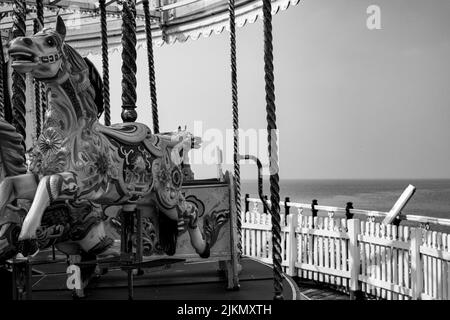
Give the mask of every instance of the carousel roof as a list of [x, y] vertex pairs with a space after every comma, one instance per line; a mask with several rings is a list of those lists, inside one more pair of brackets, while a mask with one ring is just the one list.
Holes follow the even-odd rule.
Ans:
[[[197, 39], [202, 36], [207, 37], [213, 34], [219, 34], [229, 26], [228, 0], [150, 0], [150, 10], [152, 22], [152, 29], [153, 43], [159, 46], [165, 43], [172, 44], [177, 41], [183, 42], [189, 39]], [[101, 49], [100, 26], [100, 15], [98, 5], [98, 0], [80, 0], [76, 1], [56, 0], [44, 0], [44, 9], [45, 25], [55, 24], [57, 14], [64, 18], [68, 30], [66, 41], [84, 55], [91, 53], [100, 53]], [[122, 32], [121, 7], [120, 0], [106, 0], [108, 28], [109, 51], [120, 49]], [[235, 19], [237, 27], [241, 27], [248, 23], [252, 23], [262, 16], [262, 0], [235, 0]], [[13, 19], [13, 0], [0, 0], [0, 27], [3, 37], [9, 37]], [[142, 1], [137, 0], [136, 4], [137, 38], [138, 47], [146, 45], [145, 25]], [[36, 16], [35, 1], [26, 0], [27, 8], [27, 33], [32, 33], [33, 27], [33, 20]], [[298, 4], [301, 0], [272, 0], [272, 15], [282, 10], [286, 10], [289, 6]]]

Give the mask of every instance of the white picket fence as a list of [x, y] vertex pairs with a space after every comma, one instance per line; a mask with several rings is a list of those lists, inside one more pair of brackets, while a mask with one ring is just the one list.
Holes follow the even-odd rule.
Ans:
[[[291, 209], [289, 215], [281, 214], [282, 225], [281, 230], [282, 264], [285, 272], [290, 275], [330, 284], [349, 292], [362, 291], [373, 296], [384, 299], [406, 300], [413, 299], [435, 299], [450, 300], [450, 236], [446, 233], [426, 230], [422, 227], [415, 227], [387, 225], [375, 221], [375, 217], [383, 217], [388, 213], [369, 211], [351, 210], [356, 214], [354, 219], [345, 219], [346, 209], [321, 206], [314, 206], [318, 213], [316, 217], [312, 216], [311, 205], [294, 203], [288, 203]], [[260, 199], [247, 199], [253, 206], [242, 214], [242, 239], [243, 255], [258, 259], [267, 263], [272, 263], [272, 250], [271, 219], [270, 214], [262, 212]], [[436, 219], [420, 218], [421, 223], [435, 222]], [[450, 220], [440, 219], [441, 224], [450, 224]], [[362, 215], [359, 220], [356, 215]]]

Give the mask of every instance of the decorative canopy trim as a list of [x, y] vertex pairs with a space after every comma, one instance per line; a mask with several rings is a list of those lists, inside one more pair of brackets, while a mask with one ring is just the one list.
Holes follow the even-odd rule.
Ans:
[[[184, 42], [189, 39], [196, 40], [202, 37], [208, 37], [214, 34], [220, 34], [225, 30], [229, 30], [229, 23], [228, 0], [198, 0], [174, 9], [172, 5], [167, 4], [161, 8], [167, 7], [171, 8], [165, 11], [152, 11], [152, 33], [153, 45], [160, 46], [164, 44], [173, 44], [177, 42]], [[45, 26], [55, 23], [57, 13], [63, 16], [68, 30], [66, 38], [66, 42], [76, 49], [84, 56], [91, 54], [101, 54], [100, 16], [98, 11], [95, 11], [96, 5], [95, 1], [87, 1], [89, 6], [85, 10], [70, 6], [63, 8], [45, 8]], [[242, 27], [249, 23], [253, 23], [262, 17], [262, 0], [236, 0], [235, 20], [237, 27]], [[121, 28], [122, 24], [120, 6], [115, 2], [113, 9], [109, 8], [108, 15], [108, 40], [109, 52], [121, 52]], [[144, 17], [140, 17], [138, 12], [137, 23], [137, 49], [146, 48], [146, 41]], [[298, 4], [301, 0], [272, 0], [272, 15]], [[0, 23], [0, 28], [4, 37], [11, 27], [10, 18], [4, 17]], [[6, 10], [2, 8], [11, 8], [11, 1], [0, 1], [0, 12]], [[29, 15], [35, 17], [35, 7], [30, 0]], [[32, 19], [27, 19], [27, 34], [32, 32]], [[69, 3], [76, 3], [73, 1], [65, 1]], [[150, 9], [155, 10], [155, 6]]]

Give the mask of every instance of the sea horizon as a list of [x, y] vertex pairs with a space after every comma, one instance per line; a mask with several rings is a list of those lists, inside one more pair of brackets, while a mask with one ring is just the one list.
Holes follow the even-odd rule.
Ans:
[[[405, 178], [391, 179], [331, 179], [280, 179], [280, 197], [283, 201], [288, 196], [292, 202], [311, 203], [315, 198], [320, 205], [330, 206], [345, 207], [347, 202], [352, 202], [355, 209], [383, 211], [389, 211], [407, 186], [411, 184], [416, 187], [416, 191], [402, 213], [442, 218], [450, 218], [450, 178], [419, 178], [409, 179]], [[257, 179], [241, 179], [241, 197], [248, 193], [251, 197], [257, 197]], [[263, 191], [265, 195], [270, 195], [268, 178], [265, 178]]]

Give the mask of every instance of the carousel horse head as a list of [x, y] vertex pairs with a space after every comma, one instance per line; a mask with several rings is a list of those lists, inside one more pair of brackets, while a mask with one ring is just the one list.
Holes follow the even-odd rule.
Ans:
[[46, 79], [55, 77], [62, 66], [64, 58], [64, 41], [66, 33], [66, 28], [61, 17], [58, 16], [57, 20], [56, 29], [47, 28], [40, 31], [30, 37], [18, 37], [12, 40], [9, 45], [9, 54], [11, 58], [11, 65], [17, 72], [24, 73], [31, 73], [36, 79]]

